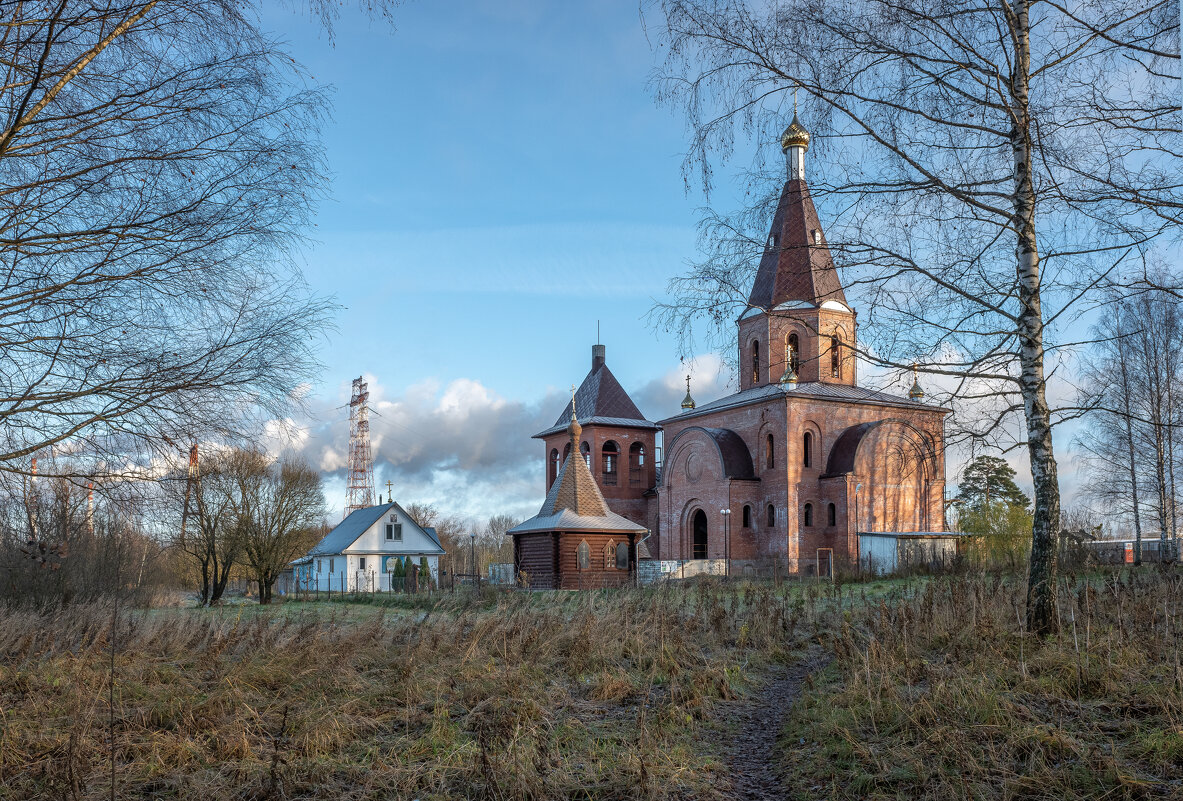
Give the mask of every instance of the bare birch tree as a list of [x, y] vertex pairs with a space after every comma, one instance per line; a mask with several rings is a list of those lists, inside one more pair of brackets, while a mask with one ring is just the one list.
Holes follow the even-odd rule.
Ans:
[[[310, 295], [291, 260], [327, 183], [319, 130], [327, 99], [281, 45], [258, 27], [258, 4], [222, 0], [55, 2], [5, 4], [0, 10], [0, 381], [0, 471], [28, 471], [31, 457], [47, 447], [97, 458], [86, 469], [118, 473], [127, 453], [178, 453], [194, 438], [241, 432], [252, 411], [282, 419], [315, 364], [315, 341], [326, 324], [331, 305]], [[339, 4], [313, 0], [306, 7], [328, 25]], [[382, 14], [391, 3], [362, 3]]]
[[1078, 440], [1086, 455], [1086, 494], [1112, 515], [1131, 515], [1135, 531], [1134, 562], [1142, 562], [1143, 518], [1150, 515], [1157, 525], [1160, 555], [1172, 552], [1177, 532], [1176, 510], [1178, 494], [1175, 478], [1175, 442], [1183, 415], [1179, 402], [1179, 385], [1183, 378], [1183, 301], [1171, 293], [1150, 291], [1112, 301], [1103, 325], [1095, 327], [1096, 338], [1081, 386], [1081, 407], [1088, 409], [1089, 424]]
[[[925, 353], [925, 371], [956, 376], [959, 410], [989, 408], [968, 430], [973, 436], [995, 439], [1013, 429], [1028, 452], [1034, 486], [1034, 521], [1028, 582], [1027, 625], [1043, 634], [1054, 628], [1054, 562], [1060, 522], [1060, 496], [1052, 428], [1062, 418], [1048, 398], [1048, 382], [1072, 342], [1071, 322], [1094, 308], [1098, 289], [1112, 282], [1113, 270], [1143, 256], [1165, 236], [1177, 235], [1180, 219], [1179, 8], [1176, 0], [1061, 3], [1051, 0], [797, 0], [766, 3], [737, 0], [654, 0], [650, 19], [660, 17], [659, 45], [666, 53], [656, 81], [658, 99], [684, 110], [690, 132], [687, 178], [697, 173], [709, 191], [714, 165], [733, 154], [737, 136], [771, 144], [785, 124], [792, 91], [799, 90], [806, 122], [816, 135], [811, 188], [832, 221], [826, 237], [861, 310], [864, 359], [900, 368]], [[704, 222], [705, 259], [672, 287], [673, 301], [657, 313], [660, 324], [685, 333], [697, 317], [734, 320], [763, 245], [766, 204], [737, 215], [715, 215]], [[774, 183], [758, 174], [754, 184], [765, 196]]]

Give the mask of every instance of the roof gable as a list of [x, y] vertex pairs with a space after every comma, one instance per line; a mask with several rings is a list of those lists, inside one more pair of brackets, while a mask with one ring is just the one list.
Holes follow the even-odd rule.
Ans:
[[429, 552], [436, 551], [441, 554], [445, 552], [434, 529], [429, 529], [419, 526], [399, 504], [392, 502], [355, 510], [349, 515], [309, 551], [309, 556], [343, 554], [388, 514], [393, 512], [397, 514], [398, 520], [404, 527], [402, 543], [410, 544], [409, 539], [417, 533], [427, 548], [411, 547], [406, 549], [417, 553], [425, 550]]

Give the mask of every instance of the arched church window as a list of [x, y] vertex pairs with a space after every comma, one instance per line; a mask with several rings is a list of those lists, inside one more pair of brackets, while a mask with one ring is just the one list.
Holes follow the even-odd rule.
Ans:
[[759, 352], [760, 348], [758, 339], [751, 343], [751, 371], [752, 381], [754, 384], [760, 382], [760, 357]]
[[549, 484], [553, 484], [553, 483], [557, 477], [559, 466], [559, 453], [557, 449], [552, 449], [550, 454], [549, 471]]
[[744, 505], [742, 511], [742, 528], [750, 528], [752, 524], [751, 513], [751, 505]]
[[830, 503], [828, 506], [828, 526], [836, 526], [836, 507], [834, 503]]
[[811, 503], [805, 503], [803, 511], [803, 516], [804, 526], [808, 527], [812, 527], [813, 523], [813, 511]]
[[766, 468], [775, 468], [775, 459], [774, 438], [772, 434], [768, 434], [766, 440]]
[[769, 504], [766, 511], [767, 526], [772, 527], [776, 526], [776, 514], [775, 505]]
[[619, 450], [618, 445], [613, 441], [607, 441], [602, 448], [602, 469], [603, 483], [606, 485], [616, 485], [617, 481]]
[[613, 569], [615, 560], [615, 542], [611, 540], [603, 547], [604, 569]]
[[623, 542], [616, 545], [616, 568], [619, 570], [629, 570], [629, 547], [627, 543]]
[[840, 351], [841, 343], [839, 337], [833, 335], [830, 339], [830, 356], [832, 377], [837, 378], [841, 378], [841, 356]]
[[803, 465], [806, 467], [811, 467], [812, 457], [812, 433], [807, 431], [803, 435]]
[[634, 486], [638, 486], [644, 484], [645, 450], [643, 444], [639, 442], [635, 442], [630, 446], [629, 453], [629, 483]]
[[568, 456], [570, 455], [571, 447], [569, 441], [564, 448], [562, 460], [564, 462], [566, 462]]
[[579, 570], [586, 570], [590, 569], [590, 548], [586, 540], [582, 540], [577, 549], [577, 566]]
[[800, 349], [798, 337], [796, 333], [791, 333], [788, 337], [787, 349], [789, 353], [789, 360], [791, 369], [795, 373], [799, 373], [800, 363]]
[[580, 444], [580, 452], [584, 459], [586, 465], [590, 471], [591, 465], [591, 450], [589, 444], [585, 441]]

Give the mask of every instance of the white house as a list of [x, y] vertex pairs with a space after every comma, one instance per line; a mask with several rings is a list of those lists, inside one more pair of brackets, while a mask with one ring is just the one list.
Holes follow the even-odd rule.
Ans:
[[388, 591], [391, 586], [390, 580], [399, 559], [405, 566], [420, 564], [425, 557], [433, 580], [438, 582], [438, 558], [445, 553], [434, 527], [420, 527], [397, 503], [386, 503], [356, 510], [331, 531], [304, 557], [292, 563], [295, 582], [299, 589], [349, 591]]

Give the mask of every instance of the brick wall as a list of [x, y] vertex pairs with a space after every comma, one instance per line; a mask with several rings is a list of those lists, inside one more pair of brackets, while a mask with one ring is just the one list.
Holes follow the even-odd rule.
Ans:
[[[885, 531], [942, 530], [944, 482], [943, 419], [942, 411], [791, 397], [668, 422], [664, 430], [667, 449], [663, 479], [659, 492], [660, 559], [691, 559], [692, 517], [701, 508], [708, 520], [708, 558], [722, 558], [727, 548], [727, 522], [719, 510], [730, 507], [730, 557], [764, 562], [782, 560], [794, 571], [814, 562], [819, 548], [833, 548], [836, 563], [857, 559], [855, 508], [859, 529]], [[726, 428], [738, 433], [749, 447], [758, 481], [736, 481], [725, 476], [712, 440], [701, 432], [685, 431], [694, 426]], [[863, 422], [895, 420], [872, 430], [859, 447], [854, 474], [824, 477], [832, 446], [845, 429]], [[812, 448], [808, 467], [804, 458], [804, 432], [811, 432]], [[751, 506], [751, 526], [742, 526], [742, 506]], [[773, 464], [768, 466], [767, 436], [773, 436]], [[810, 506], [812, 520], [806, 525], [805, 504]], [[775, 510], [773, 522], [769, 525], [768, 506]], [[834, 523], [830, 525], [829, 506], [834, 505]]]

